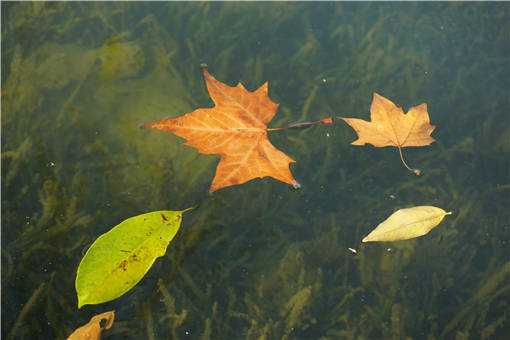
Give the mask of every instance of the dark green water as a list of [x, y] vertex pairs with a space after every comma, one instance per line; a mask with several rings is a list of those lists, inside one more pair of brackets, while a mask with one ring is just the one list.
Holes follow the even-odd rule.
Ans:
[[[44, 3], [2, 3], [2, 337], [14, 339], [63, 339], [97, 312], [116, 309], [116, 322], [103, 338], [120, 339], [506, 339], [510, 332], [510, 6], [505, 3]], [[429, 146], [404, 150], [410, 164], [423, 170], [423, 176], [415, 177], [400, 164], [397, 149], [350, 146], [356, 135], [345, 123], [270, 134], [272, 143], [297, 161], [291, 170], [302, 186], [300, 191], [269, 178], [207, 193], [219, 158], [199, 154], [172, 134], [138, 129], [141, 124], [211, 105], [198, 65], [205, 62], [219, 80], [234, 86], [239, 80], [251, 91], [269, 80], [270, 97], [281, 105], [271, 127], [333, 115], [368, 119], [373, 91], [407, 108], [427, 102], [437, 142]], [[125, 218], [154, 210], [183, 209], [197, 204], [201, 206], [185, 216], [182, 228], [166, 253], [131, 292], [112, 302], [78, 310], [74, 282], [77, 265], [92, 241]], [[417, 205], [434, 205], [454, 213], [428, 235], [411, 241], [360, 244], [360, 239], [395, 210]]]

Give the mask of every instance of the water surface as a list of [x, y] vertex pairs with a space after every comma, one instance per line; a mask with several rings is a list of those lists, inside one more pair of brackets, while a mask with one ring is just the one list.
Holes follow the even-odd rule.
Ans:
[[[104, 339], [503, 339], [509, 331], [510, 278], [510, 120], [508, 91], [510, 83], [510, 6], [502, 3], [137, 3], [34, 2], [2, 4], [2, 336], [14, 339], [64, 338], [95, 314], [115, 308], [116, 321]], [[344, 124], [270, 133], [272, 143], [297, 161], [291, 170], [303, 187], [298, 190], [269, 178], [207, 193], [219, 158], [198, 153], [173, 134], [138, 129], [141, 124], [212, 105], [199, 70], [202, 62], [218, 80], [233, 86], [239, 81], [252, 91], [268, 80], [270, 97], [281, 105], [271, 127], [329, 116], [367, 118], [374, 91], [406, 108], [427, 102], [437, 142], [427, 147], [404, 149], [408, 162], [424, 171], [418, 178], [401, 166], [397, 149], [350, 146], [356, 134]], [[94, 239], [128, 217], [155, 210], [182, 209], [199, 204], [199, 208], [186, 215], [181, 229], [166, 253], [131, 292], [110, 303], [78, 309], [74, 283], [77, 264]], [[427, 236], [404, 242], [360, 244], [362, 237], [395, 210], [417, 205], [434, 205], [454, 213]]]

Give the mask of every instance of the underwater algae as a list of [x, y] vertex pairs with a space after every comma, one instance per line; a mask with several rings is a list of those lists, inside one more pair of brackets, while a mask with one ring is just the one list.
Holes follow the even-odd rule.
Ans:
[[[116, 322], [104, 338], [214, 338], [222, 337], [311, 339], [500, 338], [508, 327], [509, 282], [507, 273], [509, 166], [507, 115], [503, 112], [507, 55], [501, 46], [508, 46], [508, 10], [491, 4], [411, 4], [405, 7], [389, 4], [330, 4], [315, 7], [305, 4], [161, 4], [156, 9], [138, 3], [22, 3], [10, 4], [2, 25], [2, 335], [14, 338], [64, 338], [95, 314], [115, 306]], [[294, 192], [268, 180], [256, 181], [209, 196], [205, 194], [218, 159], [200, 155], [173, 136], [140, 131], [139, 124], [165, 116], [175, 116], [210, 103], [197, 69], [203, 61], [231, 86], [238, 80], [252, 90], [269, 78], [271, 98], [282, 104], [272, 127], [295, 121], [316, 120], [327, 114], [343, 115], [367, 113], [372, 91], [377, 90], [402, 103], [429, 102], [432, 120], [440, 126], [435, 146], [408, 151], [407, 157], [424, 171], [423, 177], [408, 176], [396, 162], [394, 150], [355, 149], [347, 144], [355, 137], [348, 127], [338, 126], [271, 134], [271, 141], [300, 162], [292, 169], [304, 188]], [[174, 246], [135, 289], [119, 301], [77, 312], [73, 286], [75, 268], [89, 244], [118, 220], [150, 210], [182, 208], [201, 202], [174, 241]], [[392, 208], [432, 203], [454, 212], [449, 223], [423, 239], [383, 246], [359, 246], [359, 239]], [[346, 248], [358, 245], [355, 257]], [[462, 37], [473, 37], [468, 45]]]

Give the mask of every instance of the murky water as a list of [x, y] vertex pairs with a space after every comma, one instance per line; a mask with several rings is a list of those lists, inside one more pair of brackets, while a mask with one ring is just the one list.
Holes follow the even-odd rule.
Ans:
[[[104, 339], [503, 339], [509, 334], [510, 276], [510, 99], [510, 6], [504, 3], [303, 3], [36, 3], [2, 3], [2, 337], [14, 339], [64, 338], [95, 314], [115, 308], [116, 320]], [[356, 134], [339, 119], [335, 125], [270, 133], [271, 143], [297, 161], [291, 171], [303, 187], [298, 190], [269, 178], [207, 193], [219, 158], [198, 153], [173, 134], [138, 129], [141, 124], [212, 105], [199, 70], [204, 62], [217, 79], [233, 86], [240, 80], [250, 91], [269, 80], [269, 94], [281, 107], [269, 127], [333, 116], [367, 118], [374, 91], [407, 109], [426, 101], [437, 142], [427, 147], [403, 149], [409, 163], [424, 172], [417, 178], [402, 166], [396, 149], [351, 146]], [[77, 265], [92, 241], [122, 220], [147, 211], [185, 208], [200, 205], [185, 216], [182, 228], [166, 253], [131, 292], [110, 303], [78, 309], [74, 282]], [[454, 212], [437, 228], [422, 238], [401, 242], [360, 244], [362, 237], [395, 210], [417, 205], [433, 205]]]

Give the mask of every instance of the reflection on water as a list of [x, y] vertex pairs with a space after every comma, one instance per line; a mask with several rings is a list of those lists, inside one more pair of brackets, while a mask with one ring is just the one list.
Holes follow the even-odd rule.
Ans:
[[[323, 3], [319, 5], [288, 3], [33, 3], [2, 3], [2, 335], [14, 339], [63, 338], [95, 314], [115, 308], [116, 320], [106, 338], [246, 339], [446, 339], [502, 339], [509, 328], [508, 316], [510, 263], [509, 248], [510, 135], [509, 100], [510, 10], [505, 3], [469, 4]], [[296, 190], [269, 178], [208, 194], [218, 157], [199, 154], [174, 135], [138, 129], [141, 124], [212, 105], [204, 86], [199, 65], [205, 62], [217, 79], [234, 86], [239, 80], [250, 90], [269, 80], [270, 97], [281, 105], [270, 127], [320, 119], [326, 115], [367, 118], [374, 91], [408, 108], [426, 101], [438, 142], [427, 147], [405, 149], [407, 159], [424, 172], [417, 178], [401, 166], [396, 149], [350, 146], [356, 135], [344, 124], [270, 133], [272, 143], [297, 161], [291, 169], [303, 188]], [[183, 227], [165, 255], [130, 293], [111, 303], [78, 309], [74, 287], [75, 269], [92, 240], [122, 220], [144, 212], [167, 209], [177, 210], [200, 204], [184, 218]], [[428, 235], [411, 241], [360, 245], [361, 238], [394, 210], [417, 205], [434, 205], [454, 213]]]

